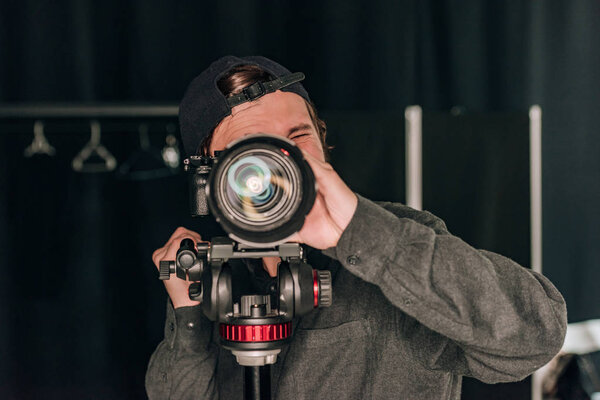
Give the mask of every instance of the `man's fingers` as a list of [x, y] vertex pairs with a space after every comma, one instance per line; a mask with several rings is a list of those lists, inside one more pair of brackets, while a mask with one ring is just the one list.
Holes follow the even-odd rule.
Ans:
[[305, 158], [313, 170], [318, 186], [318, 190], [323, 196], [325, 207], [335, 223], [343, 231], [349, 223], [357, 206], [357, 197], [336, 172], [331, 165], [314, 157], [307, 153], [303, 152]]
[[182, 240], [188, 238], [193, 240], [195, 244], [201, 240], [201, 236], [198, 233], [179, 226], [171, 236], [167, 242], [165, 247], [173, 246], [171, 245], [175, 244], [179, 246]]
[[343, 201], [352, 192], [330, 164], [320, 160], [303, 151], [303, 155], [311, 167], [315, 176], [318, 186], [319, 192], [324, 193], [326, 203]]
[[187, 229], [183, 227], [180, 226], [175, 229], [175, 230], [168, 240], [167, 242], [170, 242], [175, 238], [179, 236], [183, 233], [187, 231]]
[[303, 151], [304, 157], [310, 166], [316, 178], [317, 182], [321, 181], [325, 179], [332, 179], [332, 173], [337, 176], [333, 168], [330, 164], [316, 158], [311, 155], [307, 152]]
[[194, 238], [198, 237], [198, 240], [201, 240], [200, 235], [196, 232], [190, 230], [181, 226], [176, 229], [167, 242], [168, 243], [169, 243], [175, 240], [184, 236], [188, 235]]
[[159, 248], [153, 252], [152, 257], [153, 262], [157, 268], [159, 268], [159, 264], [162, 259], [163, 261], [164, 256], [166, 253], [166, 248]]
[[167, 242], [163, 247], [158, 249], [153, 252], [152, 259], [156, 267], [159, 268], [160, 261], [167, 260], [174, 260], [181, 243], [182, 239], [189, 239], [193, 240], [195, 245], [202, 240], [200, 235], [196, 232], [190, 230], [183, 227], [178, 227], [171, 236]]

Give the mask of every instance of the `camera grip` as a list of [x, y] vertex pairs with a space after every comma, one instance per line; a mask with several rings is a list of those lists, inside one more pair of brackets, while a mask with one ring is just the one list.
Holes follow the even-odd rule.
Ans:
[[209, 210], [206, 193], [206, 187], [208, 180], [208, 173], [201, 172], [197, 171], [196, 173], [190, 174], [188, 179], [189, 185], [190, 205], [190, 209], [192, 216], [205, 216], [209, 214]]

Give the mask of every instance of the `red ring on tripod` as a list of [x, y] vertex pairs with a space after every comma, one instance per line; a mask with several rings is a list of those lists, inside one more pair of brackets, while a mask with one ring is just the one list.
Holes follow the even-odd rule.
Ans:
[[319, 282], [318, 278], [317, 271], [316, 269], [313, 269], [313, 282], [314, 302], [314, 308], [317, 308], [319, 304]]
[[261, 325], [234, 325], [221, 323], [219, 327], [220, 336], [225, 340], [239, 342], [260, 342], [282, 340], [290, 337], [292, 330], [292, 325], [290, 321], [284, 323]]

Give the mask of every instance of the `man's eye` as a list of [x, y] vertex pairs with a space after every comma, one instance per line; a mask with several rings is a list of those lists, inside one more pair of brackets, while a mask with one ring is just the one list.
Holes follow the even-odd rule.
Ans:
[[302, 133], [304, 134], [300, 134], [290, 137], [291, 140], [297, 140], [297, 139], [310, 136], [310, 134], [308, 133]]

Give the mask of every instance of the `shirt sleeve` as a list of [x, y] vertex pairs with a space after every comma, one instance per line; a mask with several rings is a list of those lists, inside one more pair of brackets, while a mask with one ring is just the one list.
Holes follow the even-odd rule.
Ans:
[[358, 195], [358, 205], [354, 216], [335, 248], [327, 249], [324, 253], [337, 259], [347, 270], [362, 279], [378, 286], [389, 301], [402, 312], [413, 318], [418, 326], [410, 328], [418, 335], [432, 339], [418, 348], [419, 357], [427, 368], [445, 370], [461, 375], [471, 376], [488, 383], [520, 380], [549, 361], [561, 348], [566, 330], [566, 305], [559, 291], [543, 276], [520, 266], [508, 258], [486, 251], [476, 250], [457, 237], [448, 233], [443, 222], [429, 213], [416, 211], [403, 206], [395, 210], [392, 204], [380, 206]]
[[167, 309], [164, 340], [160, 343], [152, 355], [149, 364], [146, 374], [145, 383], [147, 394], [150, 400], [179, 399], [218, 399], [216, 375], [217, 362], [219, 347], [212, 342], [212, 333], [213, 323], [203, 315], [200, 306], [173, 308], [170, 299], [167, 305]]

